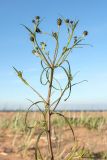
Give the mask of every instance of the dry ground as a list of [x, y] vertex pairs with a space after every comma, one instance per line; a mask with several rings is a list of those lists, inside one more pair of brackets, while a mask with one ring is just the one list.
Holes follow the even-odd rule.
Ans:
[[[12, 130], [11, 128], [5, 129], [7, 128], [1, 128], [0, 131], [0, 160], [33, 160], [34, 158], [35, 140], [37, 136], [39, 131], [37, 130], [35, 130], [33, 135], [28, 145], [28, 149], [27, 151], [23, 150], [23, 146], [25, 141], [27, 141], [26, 138], [28, 136], [21, 132], [17, 132], [13, 131]], [[78, 146], [84, 147], [94, 153], [97, 154], [101, 152], [106, 152], [107, 154], [107, 126], [105, 126], [100, 129], [96, 130], [97, 129], [89, 129], [85, 127], [73, 127], [75, 134], [76, 140], [78, 144]], [[59, 136], [60, 141], [59, 145], [61, 146], [61, 150], [63, 150], [63, 153], [66, 154], [66, 150], [68, 151], [74, 144], [73, 137], [70, 130], [69, 131], [69, 127], [65, 126], [61, 127], [60, 125], [60, 127], [56, 127], [54, 131], [53, 129], [53, 148], [55, 148], [57, 144], [56, 143], [56, 137], [54, 136]], [[69, 117], [80, 117], [84, 116], [99, 117], [103, 116], [103, 117], [107, 118], [107, 112], [65, 112], [64, 114]], [[0, 112], [0, 116], [1, 120], [3, 118], [4, 120], [7, 116], [9, 122], [15, 114], [18, 114], [15, 112]], [[39, 144], [42, 152], [44, 153], [48, 152], [46, 150], [47, 147], [46, 142], [47, 144], [45, 136], [42, 136], [42, 137]], [[29, 116], [37, 119], [41, 119], [41, 115], [38, 113], [37, 112], [35, 117], [32, 112], [31, 115]], [[59, 148], [58, 154], [62, 153], [61, 152]], [[24, 117], [25, 114], [26, 113], [22, 113]], [[58, 135], [58, 134], [60, 130], [60, 135]], [[99, 158], [98, 158], [96, 159], [101, 159]]]

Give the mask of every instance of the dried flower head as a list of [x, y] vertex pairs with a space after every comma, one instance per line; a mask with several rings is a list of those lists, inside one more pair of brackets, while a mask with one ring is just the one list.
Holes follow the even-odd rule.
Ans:
[[35, 20], [33, 18], [32, 23], [35, 23]]
[[60, 26], [61, 26], [62, 22], [62, 19], [58, 18], [57, 21], [57, 25]]
[[77, 36], [74, 36], [74, 40], [77, 39]]
[[32, 53], [37, 56], [39, 56], [40, 52], [39, 54], [39, 50], [37, 46], [36, 48], [32, 50]]
[[89, 35], [88, 34], [88, 31], [84, 31], [83, 34], [85, 36]]
[[36, 51], [34, 50], [32, 50], [32, 52], [34, 55]]
[[30, 39], [33, 43], [34, 41], [34, 36], [32, 35], [31, 34]]
[[40, 43], [42, 50], [45, 50], [46, 46], [47, 46], [45, 42], [40, 42]]
[[40, 16], [36, 16], [35, 18], [36, 20], [40, 20]]
[[69, 19], [66, 19], [65, 22], [68, 23], [69, 23]]
[[41, 33], [41, 30], [38, 28], [36, 28], [36, 32], [39, 33]]
[[58, 39], [58, 35], [57, 32], [52, 32], [52, 36], [56, 39]]
[[45, 48], [47, 46], [45, 42], [40, 42], [40, 45], [43, 46], [44, 44]]
[[73, 24], [73, 21], [71, 19], [70, 24]]
[[75, 36], [74, 39], [74, 43], [78, 42], [77, 41], [77, 36]]

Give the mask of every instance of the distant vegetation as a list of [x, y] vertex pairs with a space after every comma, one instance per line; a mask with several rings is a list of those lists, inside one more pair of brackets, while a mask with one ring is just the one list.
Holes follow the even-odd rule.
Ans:
[[[70, 124], [74, 127], [85, 127], [89, 129], [102, 129], [106, 124], [107, 126], [107, 120], [106, 118], [102, 116], [98, 117], [85, 116], [81, 116], [81, 117], [68, 118]], [[0, 117], [0, 127], [1, 129], [5, 128], [6, 129], [8, 128], [12, 130], [13, 131], [18, 131], [25, 132], [25, 121], [24, 114], [26, 113], [19, 112], [15, 112], [17, 113], [13, 115], [11, 119], [7, 117]], [[59, 126], [59, 127], [63, 126], [67, 126], [67, 124], [65, 120], [60, 117], [54, 117], [52, 121], [52, 124], [55, 126]], [[30, 118], [28, 120], [29, 125], [34, 125], [35, 123], [35, 118], [34, 120]], [[36, 123], [39, 123], [39, 120], [36, 119]]]
[[[25, 117], [24, 119], [25, 112], [15, 112], [11, 117], [10, 119], [10, 116], [1, 116], [0, 119], [0, 130], [8, 130], [16, 135], [20, 134], [25, 135], [27, 136], [28, 134], [27, 140], [28, 144], [24, 146], [23, 145], [25, 151], [23, 152], [26, 152], [30, 144], [31, 139], [34, 134], [34, 130], [29, 136], [29, 130], [26, 129], [25, 124]], [[85, 116], [80, 116], [82, 115], [78, 116], [80, 117], [68, 118], [70, 124], [74, 127], [84, 127], [90, 130], [90, 129], [95, 130], [102, 130], [107, 124], [107, 118], [102, 116], [97, 117]], [[76, 146], [75, 145], [72, 149], [72, 151], [71, 158], [75, 154], [76, 156], [83, 155], [84, 158], [83, 159], [85, 160], [85, 158], [90, 160], [101, 159], [107, 159], [107, 153], [103, 152], [94, 153], [87, 149], [83, 148], [79, 148]], [[63, 119], [56, 116], [57, 117], [54, 117], [52, 121], [52, 124], [55, 128], [55, 126], [59, 128], [65, 127], [65, 128], [67, 127], [67, 123]], [[32, 126], [35, 124], [35, 118], [34, 120], [29, 117], [28, 122], [29, 125]], [[37, 124], [42, 125], [42, 121], [39, 121], [37, 117], [36, 122]], [[15, 143], [15, 138], [13, 139], [14, 143]], [[65, 114], [66, 115], [67, 111]], [[34, 118], [33, 115], [32, 117]], [[32, 112], [31, 114], [33, 114]], [[37, 114], [39, 114], [38, 112]]]

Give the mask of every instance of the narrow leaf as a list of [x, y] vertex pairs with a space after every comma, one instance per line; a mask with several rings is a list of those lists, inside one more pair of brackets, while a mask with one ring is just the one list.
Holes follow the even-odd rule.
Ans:
[[22, 24], [20, 25], [24, 26], [33, 36], [35, 34], [26, 26]]

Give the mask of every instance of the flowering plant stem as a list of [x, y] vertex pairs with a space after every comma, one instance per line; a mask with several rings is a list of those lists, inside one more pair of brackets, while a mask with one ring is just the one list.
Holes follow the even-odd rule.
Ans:
[[49, 148], [51, 156], [51, 160], [55, 160], [54, 159], [52, 147], [51, 134], [51, 118], [50, 105], [51, 92], [52, 88], [53, 76], [54, 72], [54, 68], [51, 68], [50, 81], [48, 92], [48, 96], [47, 100], [48, 108], [47, 106], [48, 112], [47, 111], [48, 117], [48, 139], [49, 145], [48, 143], [49, 147]]
[[[40, 59], [41, 61], [42, 73], [41, 71], [40, 81], [42, 85], [48, 85], [47, 98], [48, 99], [45, 98], [26, 81], [22, 73], [24, 72], [19, 71], [14, 67], [13, 67], [16, 72], [18, 76], [24, 83], [24, 84], [32, 89], [40, 99], [34, 103], [31, 99], [30, 102], [32, 103], [28, 109], [28, 110], [25, 117], [25, 123], [26, 127], [30, 129], [30, 130], [36, 127], [37, 124], [40, 127], [41, 131], [37, 137], [35, 148], [35, 160], [38, 160], [38, 153], [41, 158], [41, 160], [43, 160], [43, 156], [42, 155], [39, 147], [39, 143], [41, 136], [45, 133], [47, 136], [48, 145], [48, 149], [50, 160], [55, 160], [55, 156], [53, 151], [52, 132], [52, 125], [51, 123], [52, 115], [56, 114], [56, 115], [61, 117], [65, 120], [69, 127], [73, 135], [74, 140], [75, 142], [75, 137], [73, 129], [67, 117], [65, 117], [62, 113], [58, 112], [55, 112], [56, 108], [67, 91], [68, 95], [64, 100], [65, 101], [70, 97], [71, 93], [71, 89], [73, 85], [79, 84], [87, 80], [85, 80], [72, 84], [73, 78], [72, 74], [71, 73], [71, 69], [69, 61], [67, 60], [68, 56], [73, 49], [82, 46], [81, 42], [88, 33], [87, 30], [83, 32], [82, 36], [81, 36], [77, 38], [77, 36], [73, 37], [75, 29], [78, 23], [78, 21], [69, 21], [67, 18], [66, 21], [63, 17], [63, 20], [59, 18], [57, 21], [58, 28], [58, 32], [52, 32], [52, 34], [45, 32], [43, 32], [38, 28], [41, 21], [39, 16], [36, 16], [36, 19], [32, 21], [34, 24], [34, 31], [30, 30], [29, 28], [24, 25], [23, 26], [27, 29], [30, 34], [30, 39], [33, 44], [33, 48], [32, 53]], [[38, 107], [39, 111], [41, 112], [43, 116], [43, 120], [35, 125], [33, 126], [28, 126], [27, 121], [28, 114], [30, 110], [34, 105]], [[39, 43], [37, 39], [37, 34], [44, 34], [50, 36], [55, 40], [56, 44], [54, 52], [52, 58], [48, 51], [46, 49], [47, 44], [44, 42]], [[60, 55], [59, 52], [59, 33], [62, 22], [64, 22], [67, 28], [68, 32], [68, 40], [66, 44], [62, 49], [62, 51]], [[61, 84], [55, 76], [55, 71], [57, 70], [59, 69], [64, 73], [67, 80], [66, 81], [65, 85], [62, 86]], [[53, 90], [57, 92], [59, 94], [57, 98], [52, 103], [52, 92]], [[43, 107], [43, 111], [40, 106], [38, 105], [42, 104], [44, 108]], [[46, 80], [44, 83], [43, 81], [44, 75]], [[74, 42], [71, 43], [71, 41], [74, 37]]]

